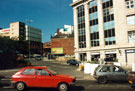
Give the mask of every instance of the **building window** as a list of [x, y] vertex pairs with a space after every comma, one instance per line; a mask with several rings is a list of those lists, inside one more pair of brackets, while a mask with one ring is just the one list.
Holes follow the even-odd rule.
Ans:
[[127, 24], [130, 25], [135, 25], [135, 15], [130, 15], [132, 16], [127, 16]]
[[78, 9], [78, 24], [79, 38], [79, 48], [86, 48], [86, 40], [85, 27], [85, 17], [84, 6], [82, 6], [84, 5], [80, 6], [76, 9]]
[[135, 30], [131, 31], [128, 32], [128, 37], [129, 43], [133, 44], [134, 42], [135, 44]]
[[99, 40], [99, 31], [98, 22], [98, 18], [97, 5], [97, 0], [94, 0], [90, 2], [89, 5], [89, 10], [90, 24], [90, 34], [91, 38], [90, 36], [91, 43], [91, 47], [95, 47], [100, 45]]
[[129, 8], [135, 8], [135, 0], [125, 0], [126, 4], [126, 7]]
[[114, 20], [113, 7], [110, 7], [103, 9], [104, 22], [106, 22]]
[[115, 39], [116, 41], [115, 36], [115, 31], [114, 16], [113, 5], [113, 1], [111, 0], [103, 0], [103, 13], [104, 27], [104, 31], [105, 45], [111, 45], [116, 44], [116, 42]]
[[103, 9], [113, 6], [113, 0], [103, 0]]

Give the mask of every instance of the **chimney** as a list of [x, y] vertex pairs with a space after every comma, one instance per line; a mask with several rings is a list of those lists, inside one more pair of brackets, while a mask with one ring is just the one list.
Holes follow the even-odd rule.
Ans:
[[59, 29], [58, 27], [57, 29], [57, 35], [59, 35], [60, 34]]

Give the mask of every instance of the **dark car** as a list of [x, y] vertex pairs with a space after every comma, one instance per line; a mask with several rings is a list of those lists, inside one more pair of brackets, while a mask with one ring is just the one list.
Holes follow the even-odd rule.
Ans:
[[76, 60], [72, 59], [70, 60], [69, 61], [68, 59], [67, 64], [71, 65], [75, 65], [79, 66], [80, 63], [82, 63]]
[[128, 82], [132, 85], [130, 86], [135, 88], [135, 72], [129, 72], [128, 78]]
[[35, 60], [41, 61], [42, 60], [42, 56], [35, 56]]
[[128, 81], [128, 74], [129, 72], [121, 67], [120, 66], [112, 65], [100, 65], [95, 69], [94, 74], [94, 78], [97, 79], [98, 82], [101, 83], [106, 83], [108, 81]]

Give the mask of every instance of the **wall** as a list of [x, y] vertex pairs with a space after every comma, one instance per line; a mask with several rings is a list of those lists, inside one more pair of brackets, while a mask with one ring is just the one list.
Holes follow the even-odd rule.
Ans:
[[63, 47], [64, 49], [64, 55], [74, 55], [74, 37], [69, 37], [71, 38], [52, 38], [51, 41], [51, 48]]

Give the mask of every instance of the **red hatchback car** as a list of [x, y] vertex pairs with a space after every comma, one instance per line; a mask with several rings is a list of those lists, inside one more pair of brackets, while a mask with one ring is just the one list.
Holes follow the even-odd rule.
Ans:
[[62, 75], [58, 74], [49, 68], [47, 67], [38, 67], [34, 66], [32, 67], [26, 67], [22, 69], [16, 73], [12, 76], [12, 80], [11, 82], [12, 86], [16, 88], [19, 91], [23, 91], [27, 89], [27, 87], [37, 87], [58, 88], [59, 91], [67, 91], [70, 85], [73, 85], [75, 82], [76, 78], [72, 76]]

